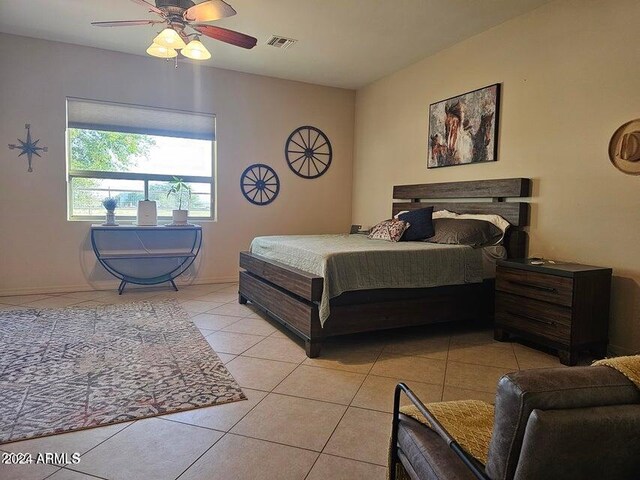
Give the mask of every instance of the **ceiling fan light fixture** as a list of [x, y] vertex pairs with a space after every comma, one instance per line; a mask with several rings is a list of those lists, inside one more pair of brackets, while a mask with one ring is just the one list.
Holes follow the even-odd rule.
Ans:
[[153, 39], [154, 43], [167, 48], [176, 50], [184, 48], [186, 45], [185, 43], [178, 33], [172, 28], [166, 28]]
[[201, 42], [197, 39], [193, 39], [181, 51], [182, 55], [188, 58], [195, 60], [206, 60], [211, 58], [211, 54]]
[[149, 55], [160, 58], [173, 58], [177, 56], [177, 52], [175, 49], [166, 47], [158, 44], [154, 42], [146, 51]]

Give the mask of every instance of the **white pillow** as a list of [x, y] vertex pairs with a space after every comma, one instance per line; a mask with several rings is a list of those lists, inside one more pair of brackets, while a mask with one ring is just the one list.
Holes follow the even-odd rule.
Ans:
[[442, 210], [434, 211], [432, 215], [432, 218], [454, 218], [458, 216], [459, 215], [455, 213], [447, 210]]

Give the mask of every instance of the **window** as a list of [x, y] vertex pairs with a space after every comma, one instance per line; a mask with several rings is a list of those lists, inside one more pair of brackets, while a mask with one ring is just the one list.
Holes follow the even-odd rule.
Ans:
[[172, 209], [177, 209], [179, 200], [175, 195], [167, 196], [172, 181], [179, 178], [191, 187], [192, 195], [188, 200], [183, 197], [182, 208], [188, 208], [190, 219], [212, 219], [215, 215], [215, 116], [205, 114], [101, 102], [83, 99], [67, 98], [67, 134], [68, 220], [96, 220], [104, 218], [105, 211], [102, 205], [103, 198], [112, 197], [118, 199], [117, 218], [135, 220], [138, 200], [148, 199], [157, 201], [159, 219], [171, 219]]

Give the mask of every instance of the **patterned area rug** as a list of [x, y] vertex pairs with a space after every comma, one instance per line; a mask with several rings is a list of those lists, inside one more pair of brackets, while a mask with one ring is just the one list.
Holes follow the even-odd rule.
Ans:
[[80, 308], [10, 310], [0, 311], [0, 444], [9, 442], [105, 425], [246, 399], [240, 388], [197, 328], [175, 301], [169, 300]]

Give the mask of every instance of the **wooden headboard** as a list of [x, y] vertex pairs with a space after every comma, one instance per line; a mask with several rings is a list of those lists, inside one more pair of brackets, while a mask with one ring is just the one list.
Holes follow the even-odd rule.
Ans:
[[[505, 201], [509, 198], [531, 197], [531, 180], [526, 178], [499, 179], [393, 186], [393, 215], [405, 210], [413, 210], [433, 205], [435, 211], [445, 209], [459, 214], [468, 213], [497, 214], [506, 219], [511, 225], [507, 232], [504, 242], [509, 258], [525, 258], [527, 254], [528, 235], [523, 228], [529, 225], [529, 203], [520, 201]], [[465, 199], [462, 201], [446, 202], [447, 199]], [[435, 199], [438, 202], [428, 202]], [[395, 200], [404, 200], [399, 203]]]

